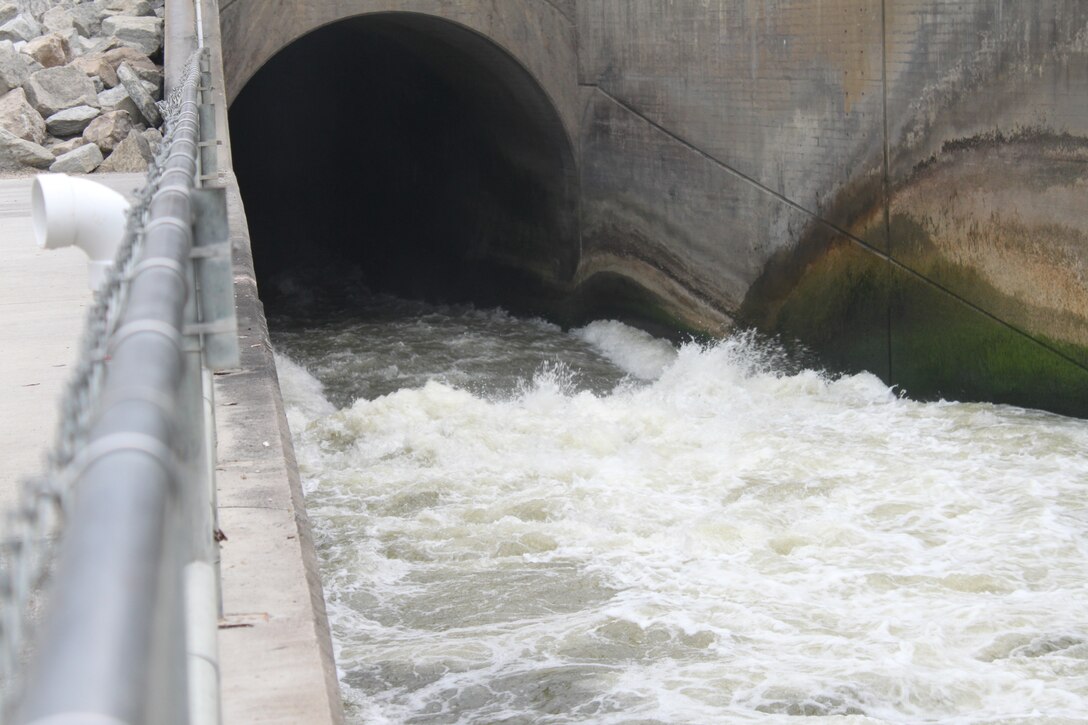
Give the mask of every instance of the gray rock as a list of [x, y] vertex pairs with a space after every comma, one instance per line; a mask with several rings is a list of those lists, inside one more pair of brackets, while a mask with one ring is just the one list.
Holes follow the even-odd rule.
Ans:
[[148, 165], [153, 158], [153, 154], [148, 141], [140, 132], [134, 130], [119, 144], [100, 167], [100, 171], [123, 172], [142, 172], [147, 170]]
[[152, 6], [147, 0], [108, 0], [105, 2], [96, 2], [95, 5], [99, 7], [104, 16], [116, 15], [137, 16], [149, 16], [154, 14]]
[[5, 129], [0, 128], [0, 170], [16, 170], [24, 167], [47, 168], [53, 163], [53, 155], [47, 149], [36, 143], [22, 139]]
[[139, 110], [141, 115], [148, 125], [157, 127], [163, 122], [157, 106], [149, 93], [143, 86], [138, 76], [126, 63], [121, 63], [117, 69], [118, 77]]
[[157, 129], [153, 128], [149, 128], [141, 134], [148, 142], [152, 156], [157, 155], [163, 143], [163, 137], [161, 132]]
[[41, 34], [41, 27], [30, 14], [23, 13], [8, 21], [0, 26], [0, 40], [23, 41], [29, 41]]
[[44, 117], [48, 117], [59, 111], [81, 105], [98, 106], [98, 102], [92, 81], [76, 68], [66, 66], [45, 69], [32, 74], [23, 86], [29, 102]]
[[29, 56], [46, 68], [66, 65], [72, 57], [68, 41], [61, 33], [52, 33], [30, 40], [20, 51]]
[[99, 148], [92, 143], [88, 143], [80, 146], [56, 158], [48, 168], [51, 172], [60, 173], [89, 173], [95, 170], [103, 161], [103, 155]]
[[115, 38], [99, 38], [95, 38], [85, 39], [83, 44], [85, 53], [103, 53], [109, 50], [124, 46]]
[[101, 31], [102, 16], [94, 5], [78, 5], [70, 9], [70, 12], [74, 26], [81, 35], [87, 38], [92, 38], [98, 35]]
[[137, 67], [132, 65], [133, 69], [143, 82], [152, 84], [158, 88], [160, 93], [164, 83], [164, 76], [162, 68], [153, 65], [152, 69], [145, 66]]
[[20, 8], [14, 3], [2, 3], [0, 6], [0, 25], [4, 24], [13, 19], [20, 14]]
[[84, 105], [61, 111], [45, 119], [46, 128], [51, 135], [58, 137], [67, 137], [82, 134], [89, 124], [101, 115], [101, 111], [97, 108]]
[[134, 119], [142, 119], [142, 114], [122, 84], [113, 88], [103, 91], [98, 94], [98, 99], [103, 112], [118, 110], [123, 110], [129, 113], [130, 117]]
[[145, 54], [134, 48], [123, 46], [104, 51], [100, 55], [115, 69], [123, 62], [127, 63], [140, 79], [146, 81], [158, 84], [162, 83], [163, 75], [162, 70]]
[[132, 120], [126, 111], [110, 111], [94, 119], [88, 124], [83, 132], [83, 138], [99, 147], [104, 153], [108, 154], [114, 150], [120, 142], [130, 135], [133, 128]]
[[0, 94], [6, 93], [12, 89], [22, 86], [29, 76], [27, 65], [22, 54], [17, 52], [10, 41], [0, 41]]
[[28, 77], [34, 73], [44, 69], [44, 67], [32, 57], [20, 52], [17, 54], [19, 58], [23, 63]]
[[142, 80], [141, 79], [140, 83], [152, 98], [157, 101], [162, 99], [162, 89], [161, 85]]
[[100, 53], [85, 55], [70, 62], [70, 66], [78, 69], [89, 77], [99, 77], [106, 87], [113, 88], [119, 83], [114, 66]]
[[32, 16], [37, 20], [40, 20], [45, 11], [56, 5], [71, 4], [71, 0], [16, 0], [16, 4], [20, 6], [22, 12]]
[[59, 157], [73, 150], [89, 143], [79, 135], [68, 140], [55, 143], [47, 147], [54, 157]]
[[18, 137], [41, 145], [46, 137], [46, 124], [39, 113], [27, 102], [25, 94], [22, 88], [17, 88], [10, 91], [0, 98], [0, 126]]
[[163, 39], [163, 20], [155, 17], [136, 17], [119, 15], [103, 19], [101, 32], [105, 35], [115, 37], [123, 44], [137, 49], [149, 56], [154, 54], [162, 47]]
[[74, 29], [74, 21], [72, 13], [68, 8], [58, 6], [48, 10], [43, 14], [41, 24], [46, 32], [62, 32], [68, 30]]
[[98, 45], [98, 40], [89, 39], [82, 36], [77, 33], [75, 41], [69, 43], [75, 50], [73, 51], [76, 56], [83, 56], [95, 52]]
[[55, 31], [65, 38], [68, 43], [70, 51], [70, 57], [73, 59], [83, 55], [83, 39], [74, 28], [61, 30]]

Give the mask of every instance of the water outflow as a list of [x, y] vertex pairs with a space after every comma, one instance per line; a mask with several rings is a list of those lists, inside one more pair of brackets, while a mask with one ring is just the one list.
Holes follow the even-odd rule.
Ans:
[[279, 372], [318, 544], [348, 716], [359, 723], [717, 723], [784, 720], [911, 723], [1084, 722], [1088, 702], [1088, 423], [1030, 410], [981, 404], [921, 403], [901, 399], [870, 374], [835, 378], [812, 371], [791, 372], [776, 348], [742, 336], [711, 346], [672, 346], [616, 322], [599, 322], [572, 332], [495, 312], [427, 307], [376, 300], [364, 318], [278, 323]]

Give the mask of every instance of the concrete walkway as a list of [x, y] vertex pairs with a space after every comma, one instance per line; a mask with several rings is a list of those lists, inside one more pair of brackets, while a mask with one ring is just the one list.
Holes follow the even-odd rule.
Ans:
[[[67, 381], [77, 353], [85, 316], [92, 297], [87, 284], [86, 257], [77, 249], [42, 251], [34, 243], [30, 206], [31, 176], [0, 180], [0, 505], [5, 511], [15, 499], [19, 480], [40, 471], [45, 451], [52, 442], [57, 418], [58, 398]], [[132, 191], [142, 184], [143, 174], [105, 174], [90, 177], [124, 194]]]

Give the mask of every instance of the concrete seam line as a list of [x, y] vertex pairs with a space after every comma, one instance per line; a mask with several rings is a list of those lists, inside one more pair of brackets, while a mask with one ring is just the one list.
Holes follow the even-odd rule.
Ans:
[[[885, 237], [885, 246], [889, 256], [893, 255], [890, 216], [891, 194], [890, 169], [890, 143], [888, 117], [887, 28], [886, 0], [881, 0], [880, 14], [881, 34], [881, 67], [883, 159], [882, 189], [883, 193], [883, 217]], [[886, 310], [887, 371], [889, 380], [894, 380], [891, 305]]]

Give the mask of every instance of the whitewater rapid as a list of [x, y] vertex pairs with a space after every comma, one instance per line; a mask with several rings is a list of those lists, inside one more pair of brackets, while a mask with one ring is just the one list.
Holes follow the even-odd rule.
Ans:
[[279, 374], [317, 543], [348, 716], [359, 723], [728, 723], [733, 722], [1080, 723], [1088, 716], [1088, 422], [1014, 407], [905, 400], [869, 374], [840, 377], [790, 369], [782, 352], [749, 336], [677, 347], [616, 322], [599, 321], [574, 332], [494, 311], [418, 307], [365, 319], [284, 326], [274, 333]]

